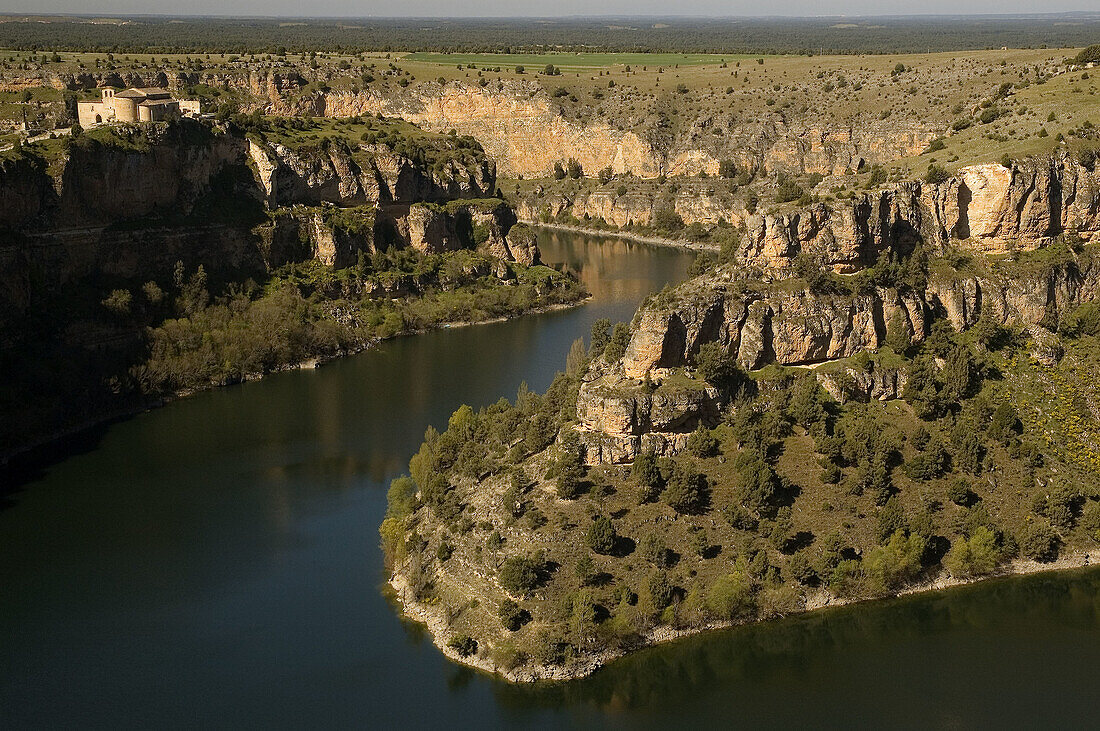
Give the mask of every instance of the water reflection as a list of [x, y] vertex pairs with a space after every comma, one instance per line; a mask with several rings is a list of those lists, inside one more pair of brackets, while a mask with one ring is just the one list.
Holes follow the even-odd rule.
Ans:
[[295, 372], [200, 395], [104, 428], [93, 444], [41, 469], [0, 514], [0, 728], [60, 726], [420, 726], [705, 725], [884, 725], [1020, 725], [1014, 720], [1042, 718], [1079, 725], [1091, 708], [1100, 625], [1096, 574], [1006, 582], [958, 594], [832, 612], [692, 639], [622, 660], [585, 682], [520, 689], [455, 666], [436, 650], [421, 627], [401, 619], [385, 596], [376, 529], [385, 510], [385, 484], [404, 469], [429, 423], [440, 427], [462, 402], [479, 407], [513, 395], [522, 381], [542, 391], [562, 365], [570, 343], [601, 317], [627, 321], [642, 298], [683, 275], [692, 257], [679, 251], [545, 232], [539, 236], [547, 261], [569, 263], [595, 295], [584, 308], [402, 339], [314, 371]]
[[583, 681], [534, 687], [497, 684], [495, 695], [499, 703], [520, 714], [538, 708], [587, 708], [599, 718], [616, 717], [633, 725], [658, 725], [672, 718], [690, 718], [692, 724], [736, 720], [742, 725], [785, 726], [807, 722], [914, 726], [993, 723], [1011, 727], [1023, 719], [1036, 720], [1028, 699], [1041, 692], [1053, 716], [1045, 720], [1081, 721], [1089, 713], [1083, 701], [1098, 677], [1095, 659], [1100, 648], [1100, 570], [1092, 569], [1062, 574], [998, 580], [946, 592], [835, 609], [763, 624], [697, 636], [628, 656]]

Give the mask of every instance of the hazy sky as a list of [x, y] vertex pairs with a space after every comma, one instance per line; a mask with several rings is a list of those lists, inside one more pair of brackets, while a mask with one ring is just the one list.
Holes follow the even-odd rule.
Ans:
[[763, 16], [787, 15], [798, 16], [843, 15], [1022, 13], [1098, 10], [1098, 0], [1057, 0], [1038, 2], [1034, 0], [767, 0], [686, 0], [677, 3], [666, 0], [469, 0], [462, 2], [447, 0], [311, 0], [178, 0], [172, 3], [161, 0], [0, 0], [0, 12], [106, 14], [146, 14], [198, 15], [204, 14], [272, 16], [278, 15], [363, 17], [372, 15], [385, 17], [534, 16], [650, 14], [655, 15]]

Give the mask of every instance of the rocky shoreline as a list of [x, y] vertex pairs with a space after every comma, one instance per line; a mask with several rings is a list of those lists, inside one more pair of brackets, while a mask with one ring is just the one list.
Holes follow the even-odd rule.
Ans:
[[404, 616], [423, 625], [428, 631], [435, 646], [449, 659], [465, 666], [496, 675], [512, 683], [524, 683], [578, 680], [589, 676], [606, 665], [635, 651], [704, 633], [855, 604], [874, 602], [968, 586], [991, 580], [1085, 568], [1096, 565], [1090, 556], [1099, 552], [1076, 551], [1064, 553], [1052, 562], [1044, 563], [1019, 558], [984, 576], [966, 579], [955, 578], [942, 571], [931, 580], [879, 597], [851, 599], [837, 597], [824, 590], [808, 597], [805, 605], [801, 610], [775, 618], [739, 622], [725, 621], [710, 622], [700, 627], [681, 629], [659, 626], [643, 635], [641, 644], [632, 651], [607, 650], [580, 658], [567, 665], [524, 665], [518, 670], [499, 667], [491, 658], [477, 654], [463, 656], [445, 642], [444, 637], [449, 628], [446, 618], [434, 606], [411, 600], [411, 590], [403, 576], [395, 572], [387, 583]]

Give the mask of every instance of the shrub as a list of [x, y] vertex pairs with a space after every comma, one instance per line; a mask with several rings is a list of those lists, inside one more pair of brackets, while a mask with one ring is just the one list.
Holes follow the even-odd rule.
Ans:
[[532, 558], [520, 556], [506, 558], [499, 571], [499, 576], [502, 587], [511, 594], [522, 596], [532, 593], [540, 584], [543, 568], [543, 562]]
[[448, 643], [448, 647], [455, 650], [461, 657], [467, 657], [477, 652], [478, 646], [477, 641], [465, 634], [453, 636]]
[[998, 106], [990, 106], [982, 111], [979, 117], [979, 121], [983, 124], [987, 124], [991, 123], [1002, 116], [1003, 112]]
[[1026, 557], [1039, 562], [1050, 562], [1057, 558], [1059, 547], [1059, 537], [1050, 525], [1037, 521], [1026, 526], [1019, 536], [1018, 542], [1022, 553]]
[[793, 201], [797, 200], [803, 196], [805, 192], [802, 187], [789, 178], [780, 182], [777, 192], [777, 201], [781, 203]]
[[756, 604], [751, 580], [741, 570], [720, 577], [707, 589], [706, 603], [709, 610], [716, 616], [722, 619], [731, 620], [750, 618], [755, 612]]
[[945, 568], [954, 576], [960, 578], [969, 578], [988, 574], [994, 571], [1001, 562], [1002, 552], [995, 533], [985, 526], [979, 526], [972, 533], [969, 539], [961, 537], [955, 541], [943, 561]]
[[933, 184], [937, 184], [942, 183], [949, 179], [950, 175], [944, 167], [938, 165], [930, 164], [924, 178], [926, 183]]
[[728, 179], [735, 178], [738, 172], [735, 162], [729, 159], [720, 160], [718, 172], [720, 177]]
[[520, 607], [516, 602], [510, 599], [505, 599], [500, 605], [498, 611], [498, 615], [504, 627], [510, 631], [517, 631], [529, 620], [530, 616], [528, 612]]
[[610, 519], [605, 516], [599, 516], [594, 519], [585, 536], [586, 544], [597, 553], [606, 555], [614, 552], [618, 537]]

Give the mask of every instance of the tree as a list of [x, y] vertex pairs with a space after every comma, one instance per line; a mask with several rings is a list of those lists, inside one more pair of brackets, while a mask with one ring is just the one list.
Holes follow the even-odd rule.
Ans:
[[712, 430], [707, 429], [701, 422], [697, 429], [689, 436], [687, 444], [688, 451], [695, 456], [702, 458], [706, 458], [716, 456], [719, 449], [719, 442]]
[[735, 161], [728, 159], [720, 160], [718, 172], [719, 176], [726, 179], [731, 179], [736, 177], [738, 172]]
[[659, 231], [671, 233], [678, 231], [684, 228], [685, 224], [680, 214], [670, 207], [663, 207], [655, 211], [653, 215], [652, 222], [653, 227]]
[[790, 390], [791, 397], [787, 407], [787, 413], [797, 422], [806, 428], [827, 418], [828, 414], [825, 408], [825, 393], [815, 377], [811, 376], [798, 379]]
[[530, 616], [528, 612], [520, 607], [516, 602], [511, 599], [505, 599], [500, 605], [498, 609], [498, 615], [504, 627], [510, 631], [517, 631], [529, 620]]
[[885, 341], [885, 345], [889, 347], [896, 353], [903, 354], [909, 349], [912, 343], [910, 333], [910, 327], [907, 319], [902, 309], [899, 307], [894, 310], [887, 327], [887, 333]]
[[741, 500], [749, 509], [759, 512], [763, 510], [772, 502], [779, 485], [779, 480], [773, 469], [765, 462], [761, 453], [754, 449], [740, 451], [734, 461], [734, 465], [738, 471], [738, 484]]
[[639, 486], [639, 503], [651, 502], [658, 497], [663, 486], [663, 480], [655, 453], [651, 450], [647, 450], [637, 456], [632, 466], [632, 476]]
[[743, 571], [738, 570], [733, 573], [724, 575], [718, 578], [707, 590], [706, 603], [709, 610], [720, 619], [733, 620], [743, 619], [751, 617], [755, 611], [755, 599], [751, 580], [746, 575]]
[[653, 532], [643, 537], [640, 544], [640, 549], [642, 557], [659, 568], [668, 568], [670, 561], [670, 553], [666, 546], [659, 536]]
[[555, 180], [561, 180], [565, 178], [567, 174], [565, 170], [560, 161], [555, 161], [553, 169], [553, 176]]
[[907, 536], [900, 530], [894, 533], [886, 544], [871, 551], [863, 562], [866, 571], [880, 590], [893, 590], [915, 579], [921, 570], [921, 557], [925, 551], [926, 542], [924, 538], [916, 534]]
[[583, 175], [583, 170], [581, 164], [576, 159], [571, 157], [567, 160], [566, 170], [569, 177], [575, 180], [581, 178]]
[[1002, 441], [1007, 441], [1020, 432], [1020, 422], [1016, 411], [1010, 403], [1006, 401], [999, 404], [994, 411], [988, 430], [989, 437]]
[[667, 574], [663, 570], [658, 570], [650, 576], [647, 582], [647, 592], [653, 608], [658, 612], [662, 610], [671, 603], [674, 593], [674, 588], [668, 578]]
[[123, 289], [116, 289], [111, 292], [109, 296], [102, 300], [101, 303], [109, 312], [118, 317], [126, 317], [131, 314], [132, 296], [129, 290]]
[[952, 576], [963, 578], [969, 578], [988, 574], [994, 571], [1001, 562], [1002, 554], [996, 534], [986, 526], [979, 526], [972, 533], [969, 539], [961, 537], [954, 541], [950, 550], [944, 558], [943, 563]]
[[512, 595], [524, 596], [534, 591], [541, 582], [541, 577], [544, 567], [543, 562], [532, 558], [521, 556], [514, 556], [508, 558], [503, 562], [499, 571], [499, 576], [502, 587]]
[[580, 496], [584, 485], [585, 469], [580, 454], [580, 448], [576, 432], [569, 428], [563, 434], [560, 457], [557, 462], [558, 471], [557, 484], [556, 482], [558, 496], [563, 499], [572, 500]]
[[708, 488], [705, 475], [697, 472], [692, 468], [681, 462], [676, 462], [667, 481], [663, 495], [666, 502], [676, 511], [683, 514], [695, 514], [705, 511], [709, 500]]
[[1035, 521], [1026, 526], [1019, 536], [1018, 544], [1023, 555], [1030, 559], [1040, 562], [1049, 562], [1056, 559], [1059, 551], [1060, 538], [1050, 525], [1039, 521]]
[[625, 352], [630, 340], [631, 333], [628, 325], [620, 322], [615, 324], [609, 341], [605, 348], [604, 353], [605, 360], [612, 363], [622, 358]]
[[478, 645], [477, 641], [465, 634], [461, 634], [453, 637], [448, 643], [448, 647], [455, 650], [461, 657], [467, 657], [477, 652]]
[[723, 346], [715, 342], [709, 342], [702, 345], [694, 358], [696, 371], [701, 378], [723, 391], [733, 392], [740, 386], [744, 378], [744, 373], [737, 364], [735, 360]]
[[575, 566], [575, 574], [584, 586], [592, 581], [596, 574], [596, 570], [595, 563], [589, 555], [585, 553], [578, 560]]
[[567, 355], [566, 362], [566, 373], [572, 376], [580, 375], [588, 363], [588, 355], [582, 338], [578, 338], [573, 343]]
[[391, 481], [387, 494], [387, 517], [401, 518], [410, 515], [415, 511], [417, 502], [416, 496], [417, 488], [412, 479], [406, 476], [401, 476]]
[[801, 198], [805, 192], [801, 186], [789, 179], [785, 179], [779, 183], [777, 191], [777, 201], [783, 203], [797, 200]]
[[591, 326], [590, 347], [589, 354], [591, 358], [596, 358], [603, 354], [610, 340], [611, 321], [607, 318], [599, 318]]
[[613, 174], [612, 168], [609, 165], [598, 172], [598, 179], [601, 184], [606, 184], [610, 182], [612, 178]]
[[599, 516], [594, 519], [587, 532], [585, 539], [588, 546], [597, 553], [606, 555], [612, 553], [617, 543], [618, 537], [610, 519], [605, 516]]

